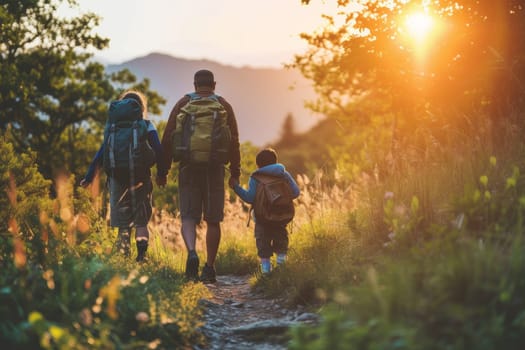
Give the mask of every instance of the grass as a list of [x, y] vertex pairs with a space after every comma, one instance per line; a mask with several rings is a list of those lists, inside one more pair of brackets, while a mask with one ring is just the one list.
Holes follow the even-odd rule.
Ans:
[[[316, 211], [309, 224], [311, 232], [304, 245], [295, 242], [299, 258], [290, 260], [287, 268], [277, 273], [264, 283], [270, 295], [276, 295], [280, 289], [289, 294], [294, 302], [305, 302], [323, 314], [323, 320], [318, 326], [295, 328], [290, 349], [523, 349], [525, 305], [521, 301], [525, 284], [524, 274], [525, 246], [523, 242], [523, 219], [525, 200], [522, 153], [486, 153], [495, 148], [476, 139], [463, 138], [467, 145], [447, 148], [425, 160], [407, 160], [405, 168], [398, 169], [385, 181], [366, 176], [356, 183], [355, 193], [357, 206], [342, 209], [340, 202], [329, 211]], [[504, 135], [505, 145], [514, 144], [514, 150], [522, 150], [522, 141], [515, 135]], [[328, 223], [332, 214], [347, 225], [330, 230]], [[348, 270], [356, 277], [352, 281]], [[323, 276], [328, 270], [331, 278]], [[302, 268], [310, 273], [301, 273]]]
[[76, 249], [67, 248], [57, 253], [56, 262], [51, 262], [44, 267], [30, 264], [20, 269], [8, 263], [1, 276], [1, 285], [5, 286], [0, 293], [3, 301], [0, 312], [3, 316], [0, 325], [0, 339], [11, 349], [34, 348], [98, 348], [177, 347], [202, 342], [197, 329], [201, 324], [201, 311], [196, 301], [208, 295], [208, 290], [201, 284], [185, 283], [172, 253], [168, 251], [155, 238], [147, 263], [139, 265], [127, 258], [116, 255], [107, 255], [109, 237], [94, 241], [86, 240]]
[[[507, 152], [486, 153], [495, 148], [473, 139], [456, 147], [451, 143], [434, 154], [419, 159], [416, 152], [406, 152], [403, 166], [394, 168], [388, 177], [363, 173], [349, 184], [343, 175], [318, 173], [314, 178], [297, 177], [302, 192], [296, 204], [296, 216], [290, 227], [290, 247], [288, 261], [265, 278], [259, 274], [253, 227], [247, 227], [248, 208], [238, 200], [226, 201], [221, 243], [216, 264], [218, 274], [253, 274], [252, 281], [270, 297], [284, 299], [291, 307], [301, 303], [324, 317], [318, 326], [297, 327], [292, 332], [291, 349], [491, 349], [495, 348], [522, 349], [525, 330], [525, 306], [521, 300], [525, 290], [525, 245], [523, 241], [523, 216], [525, 208], [525, 185], [521, 155], [508, 153], [508, 145], [514, 143], [520, 151], [522, 142], [517, 135], [504, 137]], [[64, 185], [58, 199], [46, 204], [47, 212], [29, 226], [11, 220], [1, 251], [3, 269], [0, 292], [2, 320], [0, 324], [0, 338], [12, 348], [109, 347], [133, 348], [181, 347], [202, 343], [197, 329], [202, 321], [198, 301], [208, 292], [201, 284], [185, 283], [182, 277], [186, 258], [186, 250], [180, 235], [180, 218], [157, 211], [150, 225], [151, 237], [148, 263], [141, 266], [110, 253], [115, 233], [107, 230], [103, 221], [95, 218], [82, 194], [73, 194], [70, 186]], [[198, 229], [197, 249], [202, 262], [205, 257], [205, 228], [203, 224]], [[30, 216], [34, 222], [34, 206], [27, 205], [28, 215], [18, 206], [16, 219]], [[82, 214], [89, 219], [89, 235], [82, 231]]]

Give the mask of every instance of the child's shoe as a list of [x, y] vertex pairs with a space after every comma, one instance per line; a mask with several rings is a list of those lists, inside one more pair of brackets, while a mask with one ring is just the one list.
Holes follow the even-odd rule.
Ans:
[[276, 261], [278, 265], [281, 265], [285, 263], [287, 256], [285, 253], [278, 253], [277, 256]]
[[260, 263], [261, 269], [261, 271], [263, 275], [268, 274], [271, 272], [271, 264], [270, 259], [261, 259], [261, 265]]

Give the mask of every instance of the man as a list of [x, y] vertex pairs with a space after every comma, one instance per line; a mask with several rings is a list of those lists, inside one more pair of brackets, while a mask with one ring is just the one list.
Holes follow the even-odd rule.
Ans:
[[[207, 224], [206, 239], [207, 258], [200, 277], [201, 281], [205, 283], [216, 283], [216, 273], [214, 265], [221, 237], [221, 230], [220, 223], [223, 219], [224, 213], [224, 163], [193, 164], [189, 159], [182, 159], [179, 164], [179, 206], [182, 222], [182, 234], [188, 253], [186, 264], [186, 278], [193, 280], [198, 280], [199, 259], [195, 250], [196, 240], [196, 227], [203, 217]], [[230, 172], [229, 187], [238, 182], [240, 174], [240, 161], [239, 138], [236, 119], [231, 105], [222, 97], [215, 95], [215, 88], [216, 84], [213, 73], [208, 70], [198, 70], [194, 76], [194, 84], [195, 92], [184, 96], [176, 103], [170, 114], [162, 139], [162, 145], [166, 155], [167, 164], [171, 164], [173, 157], [173, 138], [174, 132], [177, 128], [177, 117], [183, 108], [189, 104], [192, 99], [197, 98], [213, 97], [223, 106], [227, 114], [227, 124], [231, 135], [228, 158]]]

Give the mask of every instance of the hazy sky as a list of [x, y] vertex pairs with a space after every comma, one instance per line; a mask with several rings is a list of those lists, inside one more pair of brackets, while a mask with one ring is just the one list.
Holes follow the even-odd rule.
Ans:
[[[103, 18], [96, 32], [111, 40], [109, 48], [95, 53], [97, 57], [111, 63], [117, 63], [153, 52], [167, 53], [177, 57], [199, 59], [204, 58], [227, 64], [238, 66], [249, 65], [255, 67], [278, 67], [292, 60], [293, 54], [303, 52], [306, 47], [305, 42], [298, 37], [301, 32], [310, 33], [322, 24], [321, 14], [327, 11], [334, 1], [313, 0], [309, 6], [302, 5], [300, 0], [100, 0], [79, 0], [80, 12], [94, 12]], [[62, 10], [60, 14], [69, 15], [70, 10]]]

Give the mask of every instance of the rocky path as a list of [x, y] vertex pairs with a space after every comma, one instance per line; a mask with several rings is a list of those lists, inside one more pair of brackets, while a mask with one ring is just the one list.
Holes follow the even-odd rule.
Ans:
[[204, 347], [194, 347], [195, 350], [205, 349], [214, 350], [240, 350], [244, 349], [259, 350], [277, 350], [286, 349], [287, 338], [286, 333], [290, 326], [300, 323], [312, 323], [317, 321], [317, 315], [305, 312], [303, 308], [292, 310], [284, 308], [277, 300], [266, 299], [259, 293], [252, 290], [249, 284], [249, 276], [218, 276], [216, 284], [207, 285], [212, 295], [211, 299], [201, 300], [205, 310], [205, 325], [201, 328], [208, 341], [208, 345]]

